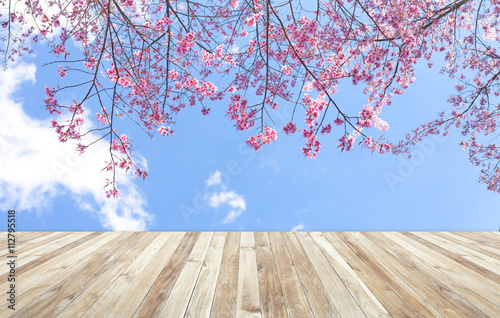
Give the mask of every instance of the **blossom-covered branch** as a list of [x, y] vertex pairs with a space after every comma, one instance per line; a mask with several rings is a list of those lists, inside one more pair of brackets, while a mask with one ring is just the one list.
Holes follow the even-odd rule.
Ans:
[[[257, 150], [277, 139], [282, 130], [286, 134], [300, 133], [304, 140], [302, 151], [305, 156], [315, 158], [320, 150], [322, 134], [337, 134], [339, 148], [348, 152], [357, 144], [376, 152], [410, 153], [413, 145], [429, 134], [447, 134], [453, 126], [469, 139], [462, 146], [470, 151], [471, 161], [483, 166], [481, 179], [492, 190], [500, 192], [499, 154], [495, 145], [478, 143], [476, 135], [491, 135], [497, 129], [500, 61], [498, 54], [500, 4], [498, 0], [479, 1], [465, 0], [451, 1], [383, 1], [363, 0], [302, 2], [261, 0], [235, 1], [96, 0], [47, 0], [27, 1], [1, 0], [2, 54], [6, 62], [33, 51], [35, 41], [47, 46], [61, 61], [59, 69], [60, 86], [46, 89], [46, 109], [53, 114], [69, 112], [71, 118], [64, 122], [52, 121], [61, 141], [82, 138], [83, 112], [90, 109], [101, 126], [98, 131], [110, 141], [110, 159], [105, 170], [133, 169], [138, 177], [144, 178], [148, 174], [135, 162], [126, 128], [118, 127], [116, 118], [122, 118], [140, 126], [148, 135], [172, 135], [177, 114], [187, 106], [196, 107], [207, 116], [214, 102], [225, 104], [227, 116], [238, 130], [257, 130], [246, 143]], [[424, 59], [432, 66], [431, 60], [437, 52], [444, 52], [446, 63], [444, 72], [456, 80], [456, 90], [448, 100], [454, 110], [439, 114], [435, 120], [413, 130], [401, 141], [395, 143], [383, 139], [383, 133], [390, 127], [381, 117], [383, 107], [390, 104], [394, 95], [402, 94], [415, 81], [415, 64]], [[336, 98], [343, 85], [361, 85], [368, 102], [354, 110]], [[56, 97], [65, 89], [82, 89], [87, 92], [71, 105], [61, 105]], [[294, 111], [288, 122], [278, 128], [276, 110], [287, 104], [293, 105]], [[114, 176], [107, 189], [109, 197], [118, 195]], [[90, 145], [79, 145], [81, 153]]]

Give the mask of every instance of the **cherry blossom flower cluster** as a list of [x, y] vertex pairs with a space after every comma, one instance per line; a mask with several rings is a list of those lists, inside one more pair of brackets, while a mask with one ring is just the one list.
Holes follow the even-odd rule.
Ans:
[[188, 51], [191, 48], [196, 44], [194, 43], [195, 37], [195, 33], [193, 32], [189, 32], [186, 36], [182, 37], [181, 35], [177, 43], [176, 53], [177, 53], [179, 57], [183, 57]]
[[66, 142], [71, 139], [78, 140], [81, 138], [80, 128], [84, 122], [83, 118], [80, 117], [73, 120], [68, 124], [59, 124], [56, 120], [52, 120], [52, 126], [57, 134], [60, 142]]
[[48, 110], [50, 114], [61, 114], [61, 113], [59, 109], [59, 105], [57, 99], [55, 98], [55, 94], [53, 90], [47, 87], [46, 86], [45, 91], [47, 97], [44, 100], [46, 106], [47, 112]]
[[294, 134], [297, 130], [296, 124], [292, 122], [288, 122], [283, 128], [284, 131], [286, 135]]
[[173, 133], [173, 132], [168, 125], [167, 127], [162, 126], [158, 128], [158, 132], [163, 136], [164, 136], [164, 137], [169, 135]]
[[277, 140], [277, 132], [273, 129], [269, 127], [265, 127], [265, 131], [260, 133], [256, 136], [251, 136], [249, 140], [246, 141], [247, 144], [254, 149], [257, 150], [263, 145], [270, 144], [271, 142], [272, 141]]
[[230, 97], [230, 101], [229, 108], [227, 114], [231, 121], [236, 121], [236, 128], [239, 130], [246, 130], [255, 125], [255, 121], [250, 120], [255, 116], [255, 114], [259, 111], [256, 109], [249, 110], [247, 106], [248, 106], [248, 101], [242, 98], [242, 95], [237, 94]]

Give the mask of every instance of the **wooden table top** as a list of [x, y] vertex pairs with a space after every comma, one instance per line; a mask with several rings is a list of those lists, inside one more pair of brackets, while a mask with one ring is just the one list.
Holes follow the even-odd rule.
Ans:
[[[16, 234], [15, 311], [8, 308], [9, 265], [0, 265], [1, 317], [249, 317], [467, 317], [500, 317], [500, 233], [496, 232], [21, 232]], [[8, 260], [9, 253], [3, 249], [3, 258]]]

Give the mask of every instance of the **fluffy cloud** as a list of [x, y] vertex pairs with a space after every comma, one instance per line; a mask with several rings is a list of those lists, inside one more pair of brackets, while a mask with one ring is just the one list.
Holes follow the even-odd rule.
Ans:
[[221, 184], [222, 180], [221, 179], [221, 175], [220, 171], [217, 170], [209, 177], [210, 178], [205, 181], [208, 187], [209, 186], [217, 185]]
[[226, 224], [234, 222], [235, 219], [240, 216], [243, 212], [243, 210], [231, 210], [228, 215], [224, 218], [223, 223]]
[[[117, 173], [121, 197], [117, 200], [105, 198], [103, 189], [105, 172], [101, 172], [105, 161], [109, 159], [108, 145], [104, 142], [98, 142], [91, 147], [81, 156], [75, 154], [75, 143], [60, 144], [56, 135], [51, 129], [49, 121], [33, 118], [26, 114], [21, 103], [13, 98], [14, 93], [22, 82], [29, 81], [34, 82], [36, 69], [35, 65], [19, 64], [13, 68], [1, 73], [0, 84], [0, 151], [2, 155], [0, 169], [0, 208], [14, 207], [21, 210], [35, 209], [42, 210], [59, 196], [69, 196], [75, 200], [81, 209], [96, 213], [104, 228], [117, 231], [130, 230], [145, 230], [154, 217], [145, 210], [146, 200], [134, 183], [134, 178], [122, 172]], [[96, 140], [95, 136], [88, 134], [86, 140]], [[145, 160], [141, 158], [144, 164], [146, 166]]]
[[297, 225], [291, 229], [292, 232], [304, 230], [305, 227], [303, 223], [301, 221], [301, 223]]
[[[220, 191], [214, 192], [208, 199], [209, 205], [215, 208], [217, 208], [222, 205], [229, 205], [231, 209], [222, 222], [226, 224], [234, 222], [246, 209], [246, 203], [243, 197], [233, 191], [228, 191], [224, 186], [218, 187]], [[208, 186], [213, 186], [221, 184], [221, 174], [217, 169], [216, 172], [213, 174], [205, 181]]]
[[210, 198], [210, 205], [215, 208], [222, 204], [228, 203], [233, 209], [237, 209], [238, 208], [244, 210], [246, 209], [246, 205], [245, 201], [242, 196], [241, 196], [233, 191], [223, 191], [219, 193], [214, 193]]

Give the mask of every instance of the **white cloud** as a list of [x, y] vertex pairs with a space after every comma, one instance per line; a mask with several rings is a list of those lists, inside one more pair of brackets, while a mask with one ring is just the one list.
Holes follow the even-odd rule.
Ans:
[[[222, 221], [225, 224], [231, 223], [235, 221], [246, 209], [246, 203], [243, 197], [233, 191], [228, 191], [224, 186], [216, 187], [220, 190], [215, 192], [208, 198], [208, 202], [211, 207], [217, 208], [222, 205], [229, 205], [231, 208], [231, 210]], [[221, 172], [217, 170], [205, 181], [208, 186], [220, 185], [222, 183], [221, 178]]]
[[221, 179], [221, 175], [220, 171], [216, 170], [215, 173], [214, 173], [205, 181], [208, 186], [218, 185], [221, 184], [222, 180]]
[[303, 223], [301, 221], [301, 223], [297, 225], [291, 229], [292, 232], [304, 230], [305, 227]]
[[244, 210], [246, 209], [246, 203], [242, 196], [241, 196], [233, 191], [225, 192], [227, 191], [223, 191], [219, 193], [214, 193], [210, 198], [210, 205], [215, 208], [221, 205], [226, 203], [230, 205], [233, 209], [237, 209], [238, 208]]
[[226, 217], [223, 221], [224, 224], [226, 224], [234, 222], [236, 218], [240, 216], [242, 214], [243, 210], [231, 210], [231, 211]]
[[[0, 151], [2, 155], [0, 169], [0, 208], [13, 207], [21, 210], [34, 209], [40, 212], [58, 197], [69, 196], [76, 201], [81, 209], [96, 213], [105, 229], [118, 230], [145, 230], [154, 217], [145, 211], [146, 199], [139, 191], [133, 177], [120, 171], [117, 176], [121, 193], [119, 199], [107, 199], [103, 191], [105, 172], [101, 172], [105, 161], [109, 159], [108, 145], [104, 142], [99, 142], [90, 147], [81, 157], [75, 153], [75, 143], [60, 144], [56, 135], [50, 128], [50, 121], [33, 118], [24, 112], [22, 103], [13, 99], [12, 95], [22, 82], [28, 81], [35, 82], [35, 65], [20, 64], [1, 73], [0, 84]], [[146, 161], [140, 156], [141, 163], [145, 167]], [[96, 136], [88, 135], [88, 140], [94, 140]]]

